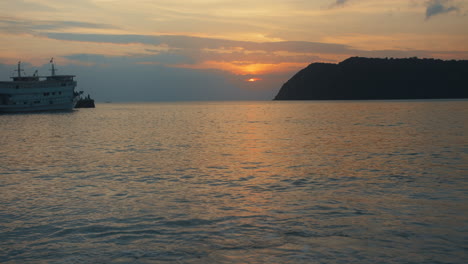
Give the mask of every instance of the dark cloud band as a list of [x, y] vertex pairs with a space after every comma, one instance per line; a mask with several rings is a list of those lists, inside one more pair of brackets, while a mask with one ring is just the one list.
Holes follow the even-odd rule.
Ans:
[[456, 6], [452, 5], [451, 6], [448, 0], [431, 0], [427, 2], [426, 13], [426, 19], [428, 19], [436, 15], [452, 12], [454, 11], [458, 11], [460, 9]]

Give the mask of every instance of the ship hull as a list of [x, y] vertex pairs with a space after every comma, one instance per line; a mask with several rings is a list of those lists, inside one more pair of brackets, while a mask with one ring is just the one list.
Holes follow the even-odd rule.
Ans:
[[74, 107], [76, 102], [69, 102], [71, 103], [67, 103], [48, 105], [0, 105], [0, 113], [17, 113], [30, 112], [51, 111], [69, 111], [73, 110]]

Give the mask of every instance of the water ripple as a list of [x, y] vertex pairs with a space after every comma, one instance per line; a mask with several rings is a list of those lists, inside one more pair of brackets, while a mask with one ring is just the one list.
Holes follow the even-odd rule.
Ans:
[[0, 139], [0, 263], [321, 263], [466, 263], [468, 187], [466, 181], [468, 158], [464, 121], [468, 115], [466, 101], [412, 102], [245, 102], [154, 104], [106, 104], [90, 111], [78, 111], [61, 115], [0, 115], [0, 125], [5, 128]]

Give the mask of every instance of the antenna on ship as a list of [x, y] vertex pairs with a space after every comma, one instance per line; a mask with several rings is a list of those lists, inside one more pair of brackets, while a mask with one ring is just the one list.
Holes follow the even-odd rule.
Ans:
[[21, 61], [18, 62], [17, 70], [14, 70], [18, 72], [18, 77], [22, 78], [21, 77], [21, 72], [25, 72], [23, 71], [25, 70], [21, 69]]
[[50, 61], [51, 65], [51, 75], [54, 76], [55, 76], [55, 71], [56, 71], [53, 61], [53, 56]]

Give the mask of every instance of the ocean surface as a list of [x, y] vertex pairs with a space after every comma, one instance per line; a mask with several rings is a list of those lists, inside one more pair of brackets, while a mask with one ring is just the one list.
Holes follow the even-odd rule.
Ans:
[[132, 104], [97, 104], [97, 108], [66, 112], [0, 115], [0, 263], [468, 263], [468, 101], [433, 100], [427, 101], [276, 102], [199, 102]]

